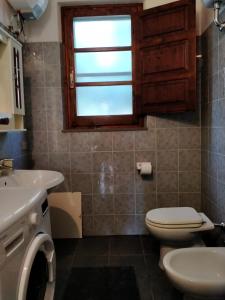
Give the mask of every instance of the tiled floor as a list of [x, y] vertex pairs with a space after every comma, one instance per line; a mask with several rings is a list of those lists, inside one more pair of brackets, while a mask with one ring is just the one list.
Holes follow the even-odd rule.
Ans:
[[116, 236], [114, 237], [92, 237], [79, 240], [55, 240], [57, 263], [57, 274], [56, 293], [55, 300], [62, 300], [62, 294], [69, 275], [69, 270], [74, 266], [84, 267], [107, 266], [134, 266], [141, 297], [141, 300], [178, 300], [182, 299], [181, 295], [176, 291], [168, 281], [165, 275], [158, 267], [158, 259], [159, 251], [157, 242], [149, 236]]

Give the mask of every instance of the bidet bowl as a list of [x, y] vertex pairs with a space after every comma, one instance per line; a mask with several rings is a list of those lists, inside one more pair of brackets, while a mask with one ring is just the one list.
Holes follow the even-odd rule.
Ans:
[[211, 297], [216, 297], [225, 295], [225, 247], [197, 247], [193, 248], [185, 248], [179, 249], [172, 251], [165, 255], [163, 262], [164, 267], [167, 275], [176, 288], [177, 288], [183, 292], [189, 294]]

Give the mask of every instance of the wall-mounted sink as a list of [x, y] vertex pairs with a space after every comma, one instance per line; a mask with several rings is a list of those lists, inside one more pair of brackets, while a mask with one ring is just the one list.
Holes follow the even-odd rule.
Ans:
[[64, 177], [60, 172], [44, 170], [14, 170], [10, 175], [6, 176], [0, 177], [0, 188], [7, 187], [17, 187], [38, 188], [42, 189], [47, 190], [54, 187], [58, 185], [64, 181]]

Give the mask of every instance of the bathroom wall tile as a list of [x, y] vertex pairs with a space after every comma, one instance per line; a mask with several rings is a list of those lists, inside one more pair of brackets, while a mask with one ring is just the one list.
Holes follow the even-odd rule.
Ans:
[[204, 173], [208, 172], [208, 151], [201, 151], [201, 172], [205, 172]]
[[160, 171], [177, 171], [178, 169], [178, 151], [176, 150], [172, 150], [174, 151], [158, 151], [157, 154], [157, 170]]
[[135, 212], [135, 196], [132, 194], [115, 194], [115, 200], [114, 198], [115, 206], [115, 214], [134, 214]]
[[115, 188], [115, 193], [118, 194], [127, 194], [134, 193], [134, 174], [132, 173], [126, 173], [122, 174], [115, 174], [114, 178]]
[[57, 110], [55, 111], [60, 111], [62, 115], [62, 109], [63, 105], [62, 100], [62, 88], [50, 87], [46, 88], [45, 87], [46, 103], [46, 109], [52, 112], [52, 111]]
[[153, 175], [149, 176], [142, 176], [138, 173], [136, 172], [135, 176], [136, 192], [137, 193], [141, 194], [145, 194], [154, 193], [156, 190], [156, 181], [155, 176], [156, 176], [153, 172]]
[[43, 49], [44, 63], [47, 64], [51, 64], [56, 65], [60, 64], [60, 44], [56, 42], [46, 42], [48, 43], [43, 43]]
[[73, 152], [86, 152], [91, 151], [91, 134], [81, 132], [83, 133], [71, 133], [70, 138], [70, 151]]
[[145, 214], [140, 214], [135, 216], [136, 220], [136, 234], [145, 235], [149, 234], [149, 232], [146, 227], [145, 222]]
[[220, 128], [215, 128], [209, 127], [208, 130], [208, 151], [215, 152], [219, 153], [219, 146], [221, 151], [222, 148], [219, 144], [221, 142], [220, 140], [219, 131], [218, 129]]
[[32, 113], [32, 121], [28, 123], [27, 129], [29, 129], [45, 131], [47, 130], [47, 125], [46, 112], [41, 110], [37, 110]]
[[178, 173], [176, 172], [158, 172], [157, 177], [157, 191], [160, 192], [177, 192], [178, 190]]
[[31, 144], [32, 144], [32, 152], [35, 153], [46, 153], [48, 150], [47, 136], [47, 132], [45, 131], [33, 131], [31, 136], [29, 136]]
[[[27, 97], [30, 97], [30, 101], [31, 100], [29, 104], [31, 107], [30, 113], [32, 112], [33, 116], [35, 111], [45, 111], [46, 109], [46, 102], [45, 89], [42, 87], [34, 87], [29, 89], [29, 95], [26, 95], [26, 91], [25, 94], [25, 101], [27, 104]], [[26, 113], [27, 115], [27, 111], [26, 109]], [[26, 88], [25, 91], [27, 90]]]
[[177, 129], [176, 129], [170, 128], [172, 129], [158, 129], [157, 132], [157, 149], [160, 150], [177, 149], [178, 145], [178, 134]]
[[175, 207], [179, 206], [178, 197], [178, 193], [157, 193], [157, 207]]
[[138, 214], [142, 214], [146, 213], [150, 210], [156, 208], [156, 193], [150, 193], [148, 194], [136, 194], [136, 213]]
[[88, 215], [92, 215], [93, 213], [93, 202], [92, 195], [88, 195], [82, 194], [81, 200], [82, 202], [82, 214], [83, 216]]
[[45, 64], [45, 86], [48, 87], [61, 87], [62, 83], [61, 74], [61, 69], [60, 65], [53, 65]]
[[[218, 180], [222, 182], [225, 182], [225, 156], [221, 155], [218, 156], [217, 164], [218, 176]], [[213, 161], [212, 162], [213, 164]]]
[[224, 128], [217, 128], [216, 131], [217, 129], [218, 141], [217, 139], [218, 145], [217, 144], [218, 153], [225, 155], [225, 132]]
[[29, 75], [27, 74], [24, 78], [24, 83], [25, 87], [27, 85], [31, 86], [31, 88], [36, 87], [44, 87], [44, 71], [42, 70], [32, 70]]
[[47, 128], [49, 131], [52, 130], [62, 130], [63, 128], [63, 116], [61, 111], [55, 110], [50, 110], [52, 111], [47, 111]]
[[114, 152], [113, 155], [113, 167], [115, 172], [124, 173], [129, 172], [133, 172], [134, 170], [134, 152]]
[[50, 147], [49, 148], [49, 152], [51, 153], [55, 152], [60, 153], [69, 153], [69, 136], [62, 133], [63, 132], [53, 131], [49, 131], [48, 134], [48, 142]]
[[115, 218], [115, 234], [121, 235], [123, 234], [128, 235], [132, 235], [136, 233], [135, 215], [116, 215]]
[[113, 150], [116, 151], [130, 151], [134, 150], [134, 132], [130, 132], [128, 131], [126, 132], [114, 132], [113, 135]]
[[180, 128], [179, 131], [179, 147], [182, 148], [188, 148], [186, 149], [193, 148], [197, 148], [199, 149], [201, 145], [201, 132], [199, 128]]
[[70, 173], [63, 173], [64, 177], [64, 181], [60, 184], [54, 188], [53, 189], [52, 191], [55, 192], [71, 192], [71, 178]]
[[182, 192], [200, 192], [201, 188], [201, 179], [200, 172], [180, 172], [179, 175], [179, 191]]
[[114, 183], [113, 176], [109, 174], [101, 173], [97, 173], [99, 174], [93, 174], [93, 193], [96, 194], [103, 194], [101, 195], [108, 194], [113, 194], [114, 192]]
[[[200, 150], [199, 110], [182, 114], [149, 116], [146, 121], [148, 130], [141, 131], [105, 132], [90, 133], [86, 132], [60, 133], [63, 127], [63, 111], [61, 71], [63, 64], [61, 60], [59, 43], [51, 42], [49, 43], [32, 43], [26, 46], [24, 60], [25, 91], [27, 102], [27, 128], [33, 130], [29, 134], [30, 148], [24, 152], [20, 146], [13, 148], [12, 155], [17, 154], [17, 161], [23, 163], [23, 156], [32, 151], [35, 168], [48, 168], [63, 172], [66, 178], [65, 185], [59, 187], [58, 191], [81, 191], [83, 199], [83, 227], [84, 235], [127, 234], [147, 234], [144, 220], [145, 210], [156, 207], [155, 194], [157, 194], [157, 206], [174, 206], [179, 204], [177, 199], [190, 194], [189, 200], [193, 197], [191, 202], [193, 206], [198, 204], [197, 196], [200, 192], [192, 192], [193, 186], [186, 187], [184, 192], [177, 189], [178, 165], [177, 161], [178, 153], [178, 141], [182, 150]], [[209, 85], [216, 83], [214, 79], [207, 80], [209, 76], [203, 76], [202, 83], [205, 87], [205, 108], [202, 113], [205, 127], [205, 169], [208, 174], [213, 171], [213, 154], [211, 162], [211, 171], [208, 162], [208, 151], [223, 153], [223, 137], [217, 126], [224, 127], [224, 99], [207, 105]], [[153, 175], [149, 177], [141, 177], [138, 173], [134, 164], [138, 161], [151, 161], [153, 168]], [[207, 186], [207, 198], [210, 194], [213, 199], [207, 207], [212, 208], [213, 213], [222, 205], [213, 205], [217, 193], [213, 189], [213, 179]], [[0, 139], [0, 152], [10, 153], [10, 146], [8, 146], [12, 141], [2, 144]], [[205, 75], [210, 70], [208, 54], [204, 62]], [[222, 95], [224, 85], [219, 85], [218, 98]], [[198, 170], [192, 160], [193, 166], [188, 165], [187, 170]], [[211, 95], [216, 92], [216, 87], [210, 87]], [[46, 112], [47, 123], [43, 121], [43, 117]], [[94, 202], [98, 209], [94, 210], [93, 203]], [[214, 36], [211, 32], [206, 38]], [[221, 67], [219, 77], [223, 76]], [[113, 211], [109, 218], [110, 208]], [[211, 47], [211, 43], [207, 43], [207, 47]], [[209, 100], [215, 99], [214, 94]], [[180, 199], [180, 204], [186, 201]], [[190, 161], [182, 157], [183, 161]], [[157, 176], [159, 180], [156, 188]], [[220, 171], [222, 175], [222, 165]]]
[[93, 132], [95, 133], [91, 134], [91, 140], [92, 144], [91, 145], [92, 151], [112, 151], [112, 133], [110, 132], [105, 133], [103, 132]]
[[156, 117], [156, 128], [171, 128], [178, 127], [179, 125], [179, 115], [177, 114], [170, 114], [172, 115], [168, 115]]
[[93, 172], [98, 173], [106, 173], [113, 174], [113, 165], [112, 152], [94, 152], [93, 155]]
[[99, 216], [94, 216], [94, 230], [97, 236], [98, 235], [111, 235], [115, 234], [115, 227], [114, 216], [112, 215], [97, 215]]
[[179, 196], [179, 205], [181, 206], [188, 207], [192, 207], [196, 209], [197, 211], [201, 211], [201, 193], [180, 193]]
[[82, 219], [82, 226], [83, 236], [91, 236], [95, 235], [94, 228], [95, 230], [94, 225], [94, 220], [93, 216], [87, 215], [89, 216], [83, 216]]
[[218, 171], [219, 165], [218, 166], [219, 160], [219, 155], [215, 153], [209, 152], [208, 153], [208, 158], [207, 169], [207, 173], [215, 179], [219, 179], [218, 175]]
[[41, 154], [37, 153], [33, 153], [32, 157], [33, 161], [34, 165], [33, 163], [33, 168], [35, 169], [44, 170], [48, 170], [49, 168], [49, 158], [47, 153]]
[[106, 214], [114, 215], [114, 200], [112, 195], [109, 195], [105, 194], [103, 195], [94, 195], [93, 198], [94, 211], [95, 215], [99, 215]]
[[209, 132], [208, 128], [201, 128], [201, 149], [203, 150], [207, 150], [208, 148], [208, 140], [209, 140], [208, 136]]
[[83, 152], [75, 152], [70, 154], [71, 156], [71, 172], [74, 173], [91, 173], [92, 171], [92, 155], [91, 153]]
[[219, 97], [219, 77], [218, 73], [214, 73], [216, 74], [209, 75], [209, 101], [217, 100]]
[[180, 150], [179, 153], [179, 171], [200, 171], [201, 167], [201, 151], [199, 150]]
[[67, 153], [50, 153], [49, 156], [49, 166], [50, 170], [53, 170], [58, 171], [64, 173], [70, 173], [70, 161], [69, 157]]
[[92, 194], [92, 178], [91, 174], [79, 174], [75, 173], [77, 174], [72, 174], [71, 178], [72, 180], [72, 191], [75, 192], [80, 192], [83, 194]]
[[150, 129], [147, 131], [136, 131], [135, 134], [135, 150], [144, 150], [142, 151], [149, 150], [155, 150], [156, 140], [156, 133], [154, 129]]

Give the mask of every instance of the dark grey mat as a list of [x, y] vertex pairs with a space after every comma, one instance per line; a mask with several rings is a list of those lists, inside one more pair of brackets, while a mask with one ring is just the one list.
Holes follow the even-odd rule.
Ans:
[[140, 300], [139, 291], [137, 286], [135, 273], [133, 267], [98, 267], [94, 268], [72, 268], [66, 287], [64, 294], [63, 300]]

